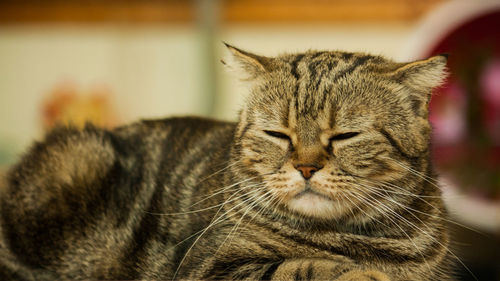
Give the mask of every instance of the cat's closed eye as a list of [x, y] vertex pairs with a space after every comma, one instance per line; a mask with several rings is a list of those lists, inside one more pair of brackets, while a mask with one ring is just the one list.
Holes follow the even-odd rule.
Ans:
[[268, 135], [273, 137], [290, 141], [292, 139], [289, 136], [283, 133], [275, 131], [268, 130], [264, 130], [264, 132]]
[[335, 141], [339, 141], [349, 139], [354, 137], [360, 134], [358, 133], [360, 132], [349, 132], [345, 133], [337, 134], [329, 138], [329, 140], [330, 144]]

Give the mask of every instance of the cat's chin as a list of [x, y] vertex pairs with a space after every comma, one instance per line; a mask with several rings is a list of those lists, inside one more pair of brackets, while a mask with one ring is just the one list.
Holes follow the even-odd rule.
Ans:
[[343, 209], [340, 202], [330, 199], [326, 196], [316, 192], [311, 191], [301, 192], [301, 193], [297, 195], [288, 202], [288, 208], [293, 211], [297, 212], [301, 214], [313, 217], [328, 219], [329, 218], [334, 218], [339, 216], [343, 213]]

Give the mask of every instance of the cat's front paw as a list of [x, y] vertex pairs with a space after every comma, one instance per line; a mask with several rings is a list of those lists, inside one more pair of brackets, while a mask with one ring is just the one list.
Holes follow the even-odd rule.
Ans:
[[385, 274], [379, 271], [373, 270], [354, 270], [346, 273], [342, 275], [337, 279], [335, 280], [342, 281], [390, 281], [390, 278]]

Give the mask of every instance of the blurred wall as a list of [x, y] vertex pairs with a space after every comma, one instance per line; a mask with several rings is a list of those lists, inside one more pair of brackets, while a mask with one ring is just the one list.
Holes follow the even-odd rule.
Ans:
[[308, 1], [220, 0], [152, 1], [121, 0], [108, 2], [88, 0], [56, 1], [6, 1], [0, 2], [0, 165], [11, 163], [35, 139], [40, 139], [43, 134], [44, 105], [53, 92], [70, 85], [77, 95], [83, 96], [102, 91], [108, 92], [111, 105], [117, 116], [117, 125], [143, 118], [155, 118], [174, 115], [199, 115], [234, 120], [246, 94], [245, 89], [235, 77], [225, 71], [219, 60], [227, 54], [221, 41], [264, 55], [315, 49], [338, 49], [376, 53], [397, 59], [405, 59], [400, 54], [419, 19], [441, 0], [425, 0], [412, 4], [407, 1], [385, 0], [378, 2], [363, 0]]
[[260, 54], [268, 55], [312, 49], [339, 49], [371, 52], [397, 58], [413, 26], [408, 24], [366, 24], [353, 25], [294, 26], [286, 25], [269, 27], [248, 25], [234, 26], [221, 29], [214, 40], [217, 53], [214, 58], [218, 80], [216, 96], [212, 97], [207, 89], [204, 64], [208, 58], [203, 57], [202, 36], [197, 28], [186, 26], [107, 26], [29, 25], [0, 27], [0, 146], [10, 146], [9, 151], [21, 151], [35, 138], [39, 138], [41, 134], [41, 104], [54, 88], [63, 83], [71, 83], [84, 94], [94, 88], [105, 87], [112, 93], [112, 103], [116, 105], [121, 122], [125, 123], [142, 118], [155, 118], [163, 116], [194, 114], [234, 120], [245, 95], [245, 90], [231, 73], [227, 73], [218, 61], [226, 55], [222, 40]]
[[84, 94], [100, 87], [108, 88], [111, 94], [112, 102], [117, 108], [121, 122], [130, 122], [139, 118], [153, 118], [166, 115], [196, 113], [207, 116], [201, 84], [196, 82], [203, 74], [200, 70], [200, 53], [197, 49], [197, 33], [192, 29], [184, 27], [152, 27], [136, 29], [132, 28], [116, 27], [23, 26], [0, 28], [0, 135], [4, 142], [15, 143], [19, 150], [41, 133], [41, 103], [60, 83], [71, 83]]

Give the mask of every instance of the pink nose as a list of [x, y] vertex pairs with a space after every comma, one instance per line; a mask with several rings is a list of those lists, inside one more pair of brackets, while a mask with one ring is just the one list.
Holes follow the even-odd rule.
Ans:
[[323, 167], [318, 167], [311, 165], [298, 165], [294, 167], [301, 172], [302, 176], [306, 179], [310, 179], [315, 172], [316, 172]]

